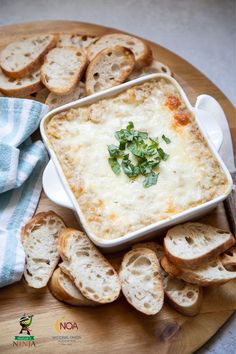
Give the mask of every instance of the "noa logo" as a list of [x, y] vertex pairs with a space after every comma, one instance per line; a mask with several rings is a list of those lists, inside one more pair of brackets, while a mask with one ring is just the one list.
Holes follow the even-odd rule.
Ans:
[[55, 329], [56, 327], [57, 332], [66, 331], [78, 330], [79, 328], [78, 323], [76, 321], [72, 320], [69, 321], [63, 318], [59, 319], [58, 319], [55, 324]]

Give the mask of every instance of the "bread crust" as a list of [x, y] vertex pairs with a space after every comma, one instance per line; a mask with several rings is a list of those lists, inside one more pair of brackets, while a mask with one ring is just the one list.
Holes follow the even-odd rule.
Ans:
[[[1, 59], [0, 62], [3, 73], [12, 78], [22, 78], [37, 70], [42, 65], [45, 55], [52, 49], [57, 45], [58, 38], [59, 38], [58, 34], [52, 34], [52, 38], [50, 42], [45, 49], [41, 52], [37, 58], [22, 69], [18, 71], [10, 71], [5, 68]], [[30, 93], [26, 93], [28, 94], [32, 93], [31, 91]]]
[[[120, 287], [121, 289], [119, 277], [114, 268], [103, 255], [99, 252], [100, 254], [100, 258], [106, 265], [108, 267], [113, 271], [115, 276], [116, 276], [116, 282], [119, 286], [116, 292], [114, 292], [113, 297], [111, 300], [110, 297], [105, 297], [97, 299], [93, 299], [93, 295], [86, 293], [83, 288], [80, 283], [81, 282], [76, 281], [76, 277], [72, 274], [71, 270], [63, 266], [63, 261], [60, 267], [64, 273], [65, 272], [70, 278], [74, 280], [75, 286], [80, 290], [83, 295], [84, 296], [90, 300], [95, 301], [99, 303], [107, 303], [115, 301], [119, 296], [120, 294]], [[59, 236], [58, 247], [59, 252], [63, 260], [67, 261], [71, 260], [67, 253], [68, 251], [68, 243], [69, 239], [73, 233], [79, 233], [79, 235], [85, 238], [87, 238], [92, 248], [98, 251], [97, 249], [83, 232], [72, 228], [66, 228], [61, 232]]]
[[1, 92], [7, 96], [21, 97], [24, 97], [36, 92], [37, 92], [44, 88], [44, 86], [40, 80], [36, 83], [35, 83], [32, 85], [25, 88], [7, 89], [0, 88]]
[[37, 92], [44, 88], [44, 86], [42, 82], [40, 81], [40, 77], [37, 81], [30, 85], [30, 84], [24, 87], [19, 87], [11, 88], [5, 89], [7, 88], [0, 87], [0, 92], [7, 96], [22, 97], [24, 97]]
[[86, 298], [83, 299], [83, 295], [81, 293], [81, 299], [76, 298], [69, 294], [65, 289], [60, 282], [60, 276], [62, 275], [62, 271], [61, 268], [57, 268], [53, 273], [49, 283], [49, 288], [52, 294], [59, 300], [75, 306], [95, 306], [98, 304], [93, 301], [89, 300]]
[[[181, 267], [192, 268], [196, 268], [207, 262], [211, 259], [217, 256], [225, 251], [231, 247], [235, 244], [235, 239], [234, 237], [231, 233], [230, 236], [228, 240], [222, 244], [219, 245], [213, 249], [202, 255], [191, 259], [184, 259], [177, 256], [172, 253], [168, 247], [167, 241], [167, 237], [164, 238], [164, 246], [165, 252], [168, 258], [171, 262], [177, 266]], [[217, 229], [223, 231], [225, 230]]]

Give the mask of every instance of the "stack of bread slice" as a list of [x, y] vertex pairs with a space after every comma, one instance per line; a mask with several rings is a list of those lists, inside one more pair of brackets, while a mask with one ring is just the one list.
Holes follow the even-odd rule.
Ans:
[[148, 74], [156, 72], [171, 74], [170, 69], [165, 65], [157, 61], [153, 61], [152, 50], [146, 42], [133, 36], [119, 33], [113, 33], [99, 37], [67, 33], [59, 34], [42, 34], [20, 39], [8, 45], [0, 54], [0, 94], [8, 96], [34, 99], [47, 104], [50, 110], [62, 105], [130, 80]]
[[[91, 306], [112, 302], [118, 298], [120, 293], [121, 288], [118, 275], [114, 268], [88, 238], [83, 232], [66, 227], [62, 219], [52, 211], [37, 214], [22, 228], [21, 237], [26, 256], [25, 272], [24, 273], [25, 279], [30, 286], [36, 288], [41, 288], [47, 285], [50, 279], [50, 288], [55, 297], [72, 305]], [[61, 258], [60, 268], [56, 268]]]
[[161, 264], [165, 271], [172, 276], [185, 281], [202, 286], [220, 285], [236, 278], [236, 270], [227, 268], [230, 266], [229, 258], [233, 260], [235, 253], [231, 248], [230, 253], [227, 255], [228, 250], [235, 245], [235, 237], [229, 232], [216, 228], [212, 226], [198, 223], [189, 223], [176, 226], [168, 231], [166, 236], [164, 239], [164, 246], [166, 254], [161, 260]]
[[40, 90], [44, 87], [40, 77], [40, 68], [43, 63], [45, 55], [53, 48], [57, 45], [58, 36], [53, 34], [45, 34], [22, 39], [18, 41], [11, 43], [5, 48], [4, 48], [0, 54], [0, 64], [1, 68], [0, 77], [0, 90], [4, 95], [19, 97], [23, 97]]
[[[203, 295], [202, 289], [200, 286], [175, 278], [174, 278], [167, 273], [160, 264], [160, 270], [161, 272], [163, 291], [164, 289], [165, 300], [179, 312], [187, 316], [193, 316], [199, 313], [202, 301]], [[150, 249], [154, 251], [159, 262], [161, 264], [161, 259], [165, 256], [165, 252], [164, 247], [156, 242], [147, 242], [145, 243], [139, 243], [134, 245], [133, 249], [141, 248], [145, 247]]]

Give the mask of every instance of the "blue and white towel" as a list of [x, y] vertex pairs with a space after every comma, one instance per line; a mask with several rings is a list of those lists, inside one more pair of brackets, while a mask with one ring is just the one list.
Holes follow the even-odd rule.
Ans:
[[31, 100], [11, 98], [4, 98], [0, 97], [0, 287], [8, 285], [21, 279], [24, 269], [25, 257], [23, 248], [20, 239], [20, 233], [22, 225], [33, 215], [39, 199], [42, 187], [42, 174], [48, 159], [46, 149], [41, 141], [32, 143], [30, 136], [38, 127], [41, 119], [47, 112], [47, 106]]

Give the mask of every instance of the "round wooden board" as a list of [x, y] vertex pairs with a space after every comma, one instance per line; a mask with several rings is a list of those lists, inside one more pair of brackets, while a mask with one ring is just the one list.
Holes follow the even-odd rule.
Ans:
[[[178, 354], [191, 353], [196, 350], [208, 340], [223, 324], [230, 316], [236, 308], [236, 282], [231, 282], [220, 287], [205, 290], [201, 313], [193, 318], [189, 318], [181, 315], [166, 304], [163, 309], [157, 316], [145, 316], [135, 310], [122, 298], [112, 304], [95, 308], [76, 308], [59, 302], [53, 298], [47, 288], [38, 290], [30, 288], [22, 281], [16, 284], [2, 289], [0, 295], [0, 352], [12, 353], [16, 350], [20, 353], [26, 352], [24, 347], [13, 348], [14, 337], [19, 333], [18, 319], [24, 313], [33, 314], [32, 333], [35, 337], [35, 345], [34, 352], [39, 353], [101, 353], [153, 353], [157, 354], [174, 353]], [[199, 94], [206, 93], [215, 97], [221, 104], [227, 116], [233, 137], [234, 144], [236, 148], [236, 123], [234, 107], [217, 87], [189, 63], [159, 45], [149, 42], [152, 48], [154, 57], [169, 66], [193, 103]], [[51, 32], [59, 32], [76, 33], [99, 36], [106, 33], [121, 32], [117, 30], [96, 25], [73, 21], [43, 21], [0, 27], [0, 49], [12, 41], [23, 36]], [[69, 226], [77, 226], [77, 223], [71, 211], [60, 207], [54, 204], [42, 193], [38, 211], [53, 209], [63, 216]], [[229, 228], [224, 208], [222, 204], [216, 208], [214, 212], [206, 216], [203, 220], [213, 225], [227, 229]], [[77, 323], [73, 330], [59, 330], [59, 321]], [[60, 342], [60, 336], [72, 336], [72, 343]]]

